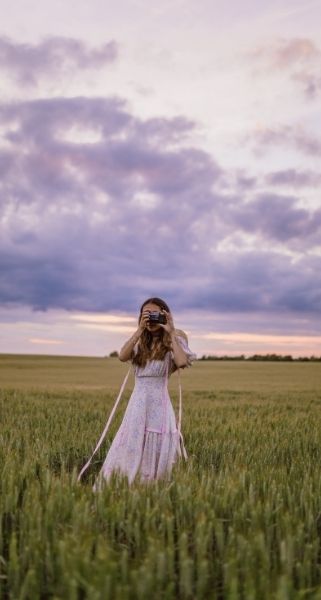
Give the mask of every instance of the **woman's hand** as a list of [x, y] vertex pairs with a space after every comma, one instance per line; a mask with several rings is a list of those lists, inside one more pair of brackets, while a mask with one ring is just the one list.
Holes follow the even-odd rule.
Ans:
[[167, 321], [167, 323], [165, 324], [160, 323], [160, 326], [164, 329], [170, 334], [174, 333], [175, 329], [172, 314], [164, 309], [161, 309], [161, 313], [165, 314]]
[[143, 310], [139, 325], [139, 329], [140, 329], [142, 333], [146, 327], [146, 326], [149, 321], [149, 310], [143, 309]]

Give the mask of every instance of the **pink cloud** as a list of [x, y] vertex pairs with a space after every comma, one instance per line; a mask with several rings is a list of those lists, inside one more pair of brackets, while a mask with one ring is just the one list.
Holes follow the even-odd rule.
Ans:
[[249, 53], [249, 56], [260, 61], [264, 61], [269, 68], [286, 69], [301, 64], [305, 64], [320, 58], [321, 54], [315, 43], [309, 39], [305, 38], [294, 38], [292, 39], [281, 39], [273, 40], [271, 44], [262, 46]]
[[29, 342], [33, 344], [50, 345], [60, 345], [65, 343], [65, 341], [61, 340], [50, 339], [42, 338], [31, 338], [30, 337]]
[[288, 72], [291, 80], [300, 84], [306, 98], [311, 99], [315, 98], [318, 93], [321, 89], [321, 79], [320, 75], [321, 59], [321, 52], [315, 43], [311, 39], [305, 38], [294, 38], [290, 39], [277, 39], [268, 44], [259, 47], [246, 55], [256, 63], [262, 66], [264, 72], [269, 71], [284, 71]]

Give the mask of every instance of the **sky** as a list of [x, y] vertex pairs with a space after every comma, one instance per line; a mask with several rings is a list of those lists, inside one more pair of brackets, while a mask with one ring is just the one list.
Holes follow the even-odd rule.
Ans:
[[137, 328], [140, 307], [148, 297], [162, 297], [170, 307], [175, 327], [187, 332], [190, 348], [198, 355], [272, 353], [321, 356], [321, 169], [321, 32], [321, 1], [207, 0], [164, 0], [160, 3], [137, 0], [63, 2], [59, 0], [13, 0], [8, 4], [0, 0], [5, 13], [0, 29], [0, 353], [13, 353], [105, 356], [121, 347]]

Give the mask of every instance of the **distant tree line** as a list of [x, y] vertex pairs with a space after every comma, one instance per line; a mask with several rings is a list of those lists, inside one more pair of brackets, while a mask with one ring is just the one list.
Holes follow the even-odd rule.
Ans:
[[244, 354], [232, 356], [230, 355], [204, 355], [198, 360], [207, 361], [268, 361], [291, 362], [321, 362], [321, 357], [313, 356], [294, 357], [291, 355], [281, 355], [273, 353], [264, 355], [260, 354], [256, 354], [246, 357]]
[[[294, 357], [291, 355], [281, 355], [274, 353], [262, 355], [263, 354], [254, 354], [250, 356], [245, 356], [244, 354], [238, 355], [202, 355], [202, 357], [196, 360], [205, 361], [268, 361], [291, 362], [321, 362], [321, 356], [319, 357], [313, 355], [309, 357], [307, 356], [298, 357]], [[112, 351], [108, 357], [118, 357], [119, 355], [118, 351]]]

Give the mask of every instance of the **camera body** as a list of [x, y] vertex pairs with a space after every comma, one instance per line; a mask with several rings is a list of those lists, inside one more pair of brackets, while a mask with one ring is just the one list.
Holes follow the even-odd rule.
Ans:
[[149, 323], [153, 324], [156, 323], [166, 324], [166, 315], [158, 311], [149, 311]]

